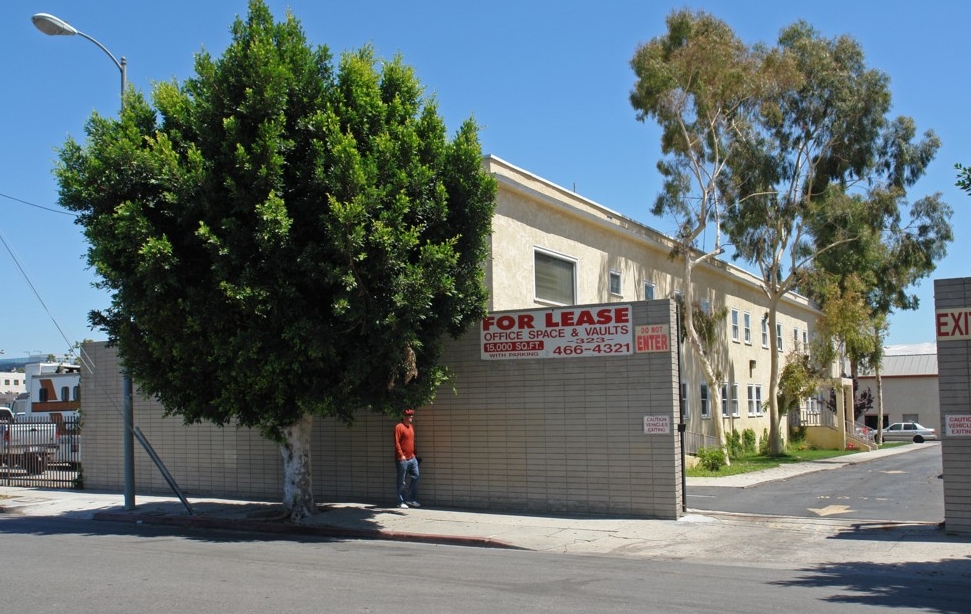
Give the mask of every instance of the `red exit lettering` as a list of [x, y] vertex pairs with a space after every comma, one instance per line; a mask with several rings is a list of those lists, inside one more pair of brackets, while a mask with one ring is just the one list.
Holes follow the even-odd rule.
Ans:
[[545, 325], [550, 328], [590, 325], [619, 324], [630, 322], [630, 310], [626, 307], [621, 308], [605, 308], [594, 311], [589, 309], [569, 310], [564, 310], [557, 312], [547, 312], [545, 319]]
[[958, 310], [947, 310], [936, 312], [936, 334], [939, 339], [967, 338], [971, 337], [971, 309], [962, 309]]

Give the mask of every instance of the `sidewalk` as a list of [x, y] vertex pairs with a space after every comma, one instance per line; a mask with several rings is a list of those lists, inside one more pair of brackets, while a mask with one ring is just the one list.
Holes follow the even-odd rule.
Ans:
[[[432, 508], [395, 509], [365, 504], [341, 503], [320, 505], [321, 513], [298, 526], [282, 521], [280, 503], [204, 498], [188, 500], [194, 512], [191, 516], [177, 497], [137, 496], [135, 510], [125, 510], [122, 494], [0, 487], [0, 513], [8, 515], [50, 516], [130, 523], [231, 530], [253, 533], [345, 539], [358, 538], [408, 541], [450, 545], [524, 549], [563, 553], [686, 560], [748, 566], [792, 568], [858, 561], [875, 564], [935, 562], [971, 558], [971, 538], [947, 535], [938, 524], [922, 523], [911, 524], [690, 512], [678, 520], [582, 516], [572, 517], [508, 514]], [[782, 479], [810, 471], [828, 470], [918, 448], [910, 445], [818, 462], [792, 465], [753, 474], [711, 479], [689, 479], [688, 484], [745, 487], [765, 480]]]

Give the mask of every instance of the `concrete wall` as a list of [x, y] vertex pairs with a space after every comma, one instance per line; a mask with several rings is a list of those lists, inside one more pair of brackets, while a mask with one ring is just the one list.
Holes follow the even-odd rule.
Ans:
[[[451, 345], [443, 358], [456, 374], [454, 381], [443, 387], [433, 405], [416, 410], [417, 448], [423, 459], [419, 498], [425, 505], [516, 511], [618, 514], [673, 519], [682, 514], [681, 451], [677, 427], [677, 360], [673, 334], [667, 351], [620, 356], [482, 361], [478, 329]], [[178, 417], [163, 418], [159, 405], [136, 394], [135, 420], [187, 496], [222, 496], [276, 500], [282, 496], [282, 464], [277, 448], [247, 429], [219, 428], [208, 425], [183, 426]], [[352, 429], [323, 418], [316, 423], [314, 435], [314, 488], [317, 501], [353, 501], [392, 505], [395, 475], [391, 434], [395, 419], [362, 412]], [[82, 378], [85, 419], [84, 479], [88, 488], [115, 490], [123, 489], [121, 394], [119, 368], [115, 352], [101, 343], [85, 344], [86, 368]], [[662, 324], [675, 331], [672, 301], [633, 302], [633, 325]], [[168, 492], [168, 488], [143, 451], [136, 449], [136, 491], [142, 494]], [[671, 432], [660, 435], [644, 435], [644, 415], [665, 416]], [[186, 382], [202, 387], [205, 382]]]
[[[971, 278], [935, 280], [935, 305], [938, 315], [936, 323], [937, 333], [938, 376], [941, 420], [937, 427], [942, 437], [942, 454], [944, 485], [945, 529], [949, 533], [971, 534], [971, 434], [949, 435], [946, 427], [948, 416], [971, 416], [971, 335], [968, 330], [971, 308]], [[950, 314], [962, 314], [957, 316], [961, 326], [955, 327]]]

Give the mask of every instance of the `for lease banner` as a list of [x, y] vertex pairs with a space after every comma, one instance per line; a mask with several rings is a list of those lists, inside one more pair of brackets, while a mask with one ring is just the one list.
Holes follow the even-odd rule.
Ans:
[[633, 353], [633, 331], [630, 305], [613, 305], [589, 308], [579, 307], [558, 308], [544, 311], [510, 312], [484, 317], [481, 324], [481, 358], [487, 360], [498, 360], [536, 358], [563, 358], [625, 355]]

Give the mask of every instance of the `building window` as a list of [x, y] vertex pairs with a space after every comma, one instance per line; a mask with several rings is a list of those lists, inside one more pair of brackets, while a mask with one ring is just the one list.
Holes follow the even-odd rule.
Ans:
[[655, 285], [648, 282], [644, 284], [644, 300], [655, 300]]
[[681, 391], [680, 408], [683, 416], [686, 412], [688, 407], [690, 407], [688, 400], [689, 390], [688, 382], [683, 382], [680, 389]]
[[738, 342], [739, 340], [739, 311], [733, 308], [731, 311], [731, 337], [733, 341]]
[[918, 414], [902, 414], [902, 422], [914, 422], [919, 423]]
[[782, 324], [777, 323], [776, 331], [777, 341], [777, 348], [779, 352], [783, 352], [783, 339]]
[[535, 277], [535, 293], [537, 301], [569, 305], [575, 303], [575, 283], [576, 261], [560, 257], [541, 251], [536, 251], [534, 255]]
[[808, 331], [804, 330], [803, 329], [802, 335], [803, 351], [808, 354], [810, 347], [809, 348], [808, 338]]
[[622, 289], [621, 276], [620, 272], [611, 270], [609, 273], [609, 290], [611, 294], [620, 296], [622, 293]]
[[722, 417], [729, 417], [729, 401], [730, 403], [728, 383], [723, 383], [721, 391], [721, 397]]
[[709, 390], [707, 383], [700, 384], [700, 393], [701, 415], [702, 418], [710, 418]]
[[73, 391], [73, 399], [71, 400], [78, 401], [80, 400], [80, 386], [74, 386]]
[[743, 315], [743, 340], [746, 345], [751, 345], [751, 314], [746, 311]]
[[757, 384], [750, 384], [747, 386], [748, 400], [748, 415], [751, 417], [762, 415], [761, 392], [761, 385]]
[[763, 318], [761, 322], [761, 343], [763, 348], [769, 348], [768, 328], [768, 324], [767, 319]]
[[69, 400], [70, 396], [69, 397], [70, 389], [68, 386], [63, 386], [61, 389], [60, 401], [65, 401]]
[[700, 307], [702, 312], [707, 315], [711, 315], [711, 304], [709, 300], [705, 299], [701, 301]]
[[731, 400], [732, 416], [737, 418], [739, 415], [739, 411], [738, 384], [733, 382], [732, 387], [732, 396]]
[[47, 388], [43, 387], [42, 386], [39, 390], [39, 402], [46, 402], [49, 400], [48, 395], [49, 397]]

